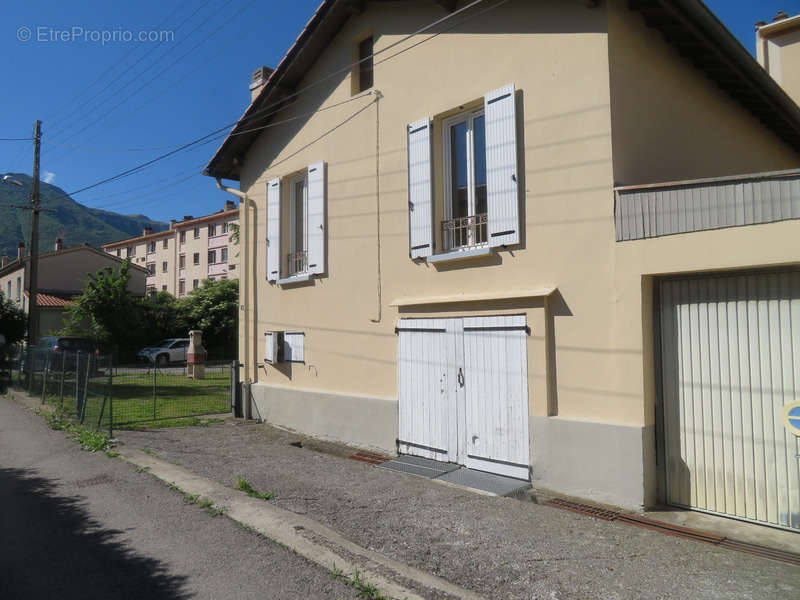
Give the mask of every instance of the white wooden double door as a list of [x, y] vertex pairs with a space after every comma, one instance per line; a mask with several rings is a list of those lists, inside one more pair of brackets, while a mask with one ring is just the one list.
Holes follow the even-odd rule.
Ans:
[[428, 319], [401, 319], [398, 324], [399, 452], [459, 464], [472, 468], [525, 480], [529, 480], [528, 393], [526, 339], [527, 330], [524, 315]]

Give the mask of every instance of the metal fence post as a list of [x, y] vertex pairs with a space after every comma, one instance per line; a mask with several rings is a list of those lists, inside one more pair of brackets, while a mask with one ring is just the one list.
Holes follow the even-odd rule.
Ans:
[[75, 383], [75, 404], [76, 418], [80, 413], [80, 394], [79, 392], [80, 388], [79, 384], [80, 378], [80, 359], [81, 353], [76, 351]]
[[60, 395], [59, 408], [63, 408], [64, 392], [65, 367], [66, 363], [66, 352], [62, 352], [61, 376], [60, 383]]
[[47, 384], [47, 375], [49, 371], [50, 363], [51, 353], [48, 352], [45, 361], [45, 365], [43, 374], [43, 378], [41, 399], [41, 403], [44, 404], [46, 400]]
[[35, 353], [32, 349], [30, 352], [31, 358], [27, 375], [26, 387], [29, 394], [31, 393], [33, 384], [35, 365]]
[[154, 360], [153, 367], [153, 420], [157, 419], [156, 418], [156, 413], [157, 391], [157, 384], [156, 380], [157, 366], [156, 362]]
[[109, 369], [108, 374], [107, 389], [109, 405], [109, 438], [113, 438], [113, 422], [114, 418], [113, 403], [113, 356], [108, 356], [109, 364]]
[[87, 360], [85, 382], [83, 389], [83, 399], [82, 406], [80, 414], [80, 423], [83, 424], [85, 418], [86, 406], [88, 399], [88, 389], [89, 381], [91, 370], [91, 364], [92, 354], [87, 354]]

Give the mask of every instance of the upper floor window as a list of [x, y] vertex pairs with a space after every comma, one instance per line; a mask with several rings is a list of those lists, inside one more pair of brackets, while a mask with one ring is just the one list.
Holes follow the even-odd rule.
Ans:
[[[438, 248], [446, 252], [479, 251], [519, 244], [520, 238], [515, 99], [515, 87], [511, 84], [485, 94], [482, 104], [454, 116], [422, 119], [408, 126], [409, 257], [431, 260]], [[442, 187], [437, 195], [434, 189], [433, 166], [437, 162], [432, 151], [431, 137], [435, 128], [440, 129], [442, 137], [441, 175]], [[441, 221], [432, 227], [435, 217]], [[438, 204], [434, 198], [443, 198]]]
[[373, 56], [373, 37], [369, 36], [358, 43], [358, 58], [359, 62], [357, 66], [357, 78], [356, 93], [362, 92], [372, 87], [374, 82], [373, 69], [374, 65]]
[[208, 263], [209, 265], [217, 263], [216, 262], [216, 252], [215, 250], [212, 250], [208, 251]]
[[12, 295], [12, 283], [10, 279], [9, 279], [7, 283], [7, 299], [10, 300]]
[[155, 263], [149, 263], [148, 265], [147, 263], [147, 268], [149, 275], [155, 275], [156, 267]]
[[200, 256], [199, 252], [195, 252], [193, 255], [193, 264], [195, 265], [199, 265], [200, 263]]
[[227, 262], [228, 258], [228, 250], [227, 248], [223, 248], [219, 251], [221, 252], [220, 262], [225, 263]]
[[199, 285], [199, 281], [198, 279], [194, 279], [193, 282], [193, 290], [194, 290], [198, 289]]
[[186, 231], [181, 231], [179, 235], [179, 239], [181, 244], [184, 244], [186, 241]]
[[136, 247], [134, 246], [132, 247], [127, 247], [126, 250], [126, 257], [130, 258], [136, 255]]
[[185, 293], [185, 283], [186, 283], [184, 279], [180, 279], [179, 282], [178, 291], [179, 295], [184, 295]]
[[216, 228], [217, 228], [216, 224], [209, 224], [208, 227], [208, 237], [212, 237], [216, 236]]
[[167, 272], [168, 270], [168, 262], [166, 261], [162, 261], [162, 272]]
[[442, 223], [442, 243], [445, 250], [480, 246], [487, 244], [486, 142], [484, 110], [464, 113], [443, 121], [443, 125], [444, 177], [444, 219]]
[[162, 285], [161, 287], [161, 291], [167, 291], [167, 285]]
[[194, 239], [198, 239], [200, 236], [200, 229], [199, 227], [195, 227], [193, 231], [193, 235]]
[[162, 243], [162, 248], [164, 249], [168, 249], [168, 238], [165, 238]]
[[226, 234], [228, 230], [228, 222], [223, 222], [221, 225], [221, 232], [222, 234]]
[[150, 241], [147, 245], [147, 253], [154, 253], [156, 250], [156, 242], [154, 241]]
[[186, 256], [182, 254], [179, 257], [179, 267], [180, 269], [184, 269], [185, 268]]
[[121, 250], [122, 249], [118, 248], [116, 250], [116, 255], [117, 257], [121, 257]]
[[17, 277], [16, 282], [16, 300], [19, 304], [21, 297], [21, 277]]
[[326, 208], [325, 163], [318, 160], [300, 173], [286, 178], [284, 183], [279, 177], [267, 183], [267, 277], [269, 281], [278, 281], [283, 278], [325, 273], [325, 214]]

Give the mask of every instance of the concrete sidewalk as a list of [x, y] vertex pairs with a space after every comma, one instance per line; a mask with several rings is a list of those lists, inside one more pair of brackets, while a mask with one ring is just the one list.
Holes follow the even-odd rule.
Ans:
[[800, 597], [800, 569], [791, 565], [534, 504], [501, 497], [492, 497], [345, 459], [349, 449], [308, 439], [269, 426], [232, 421], [207, 427], [121, 432], [117, 435], [128, 449], [146, 449], [157, 457], [230, 488], [238, 475], [247, 479], [255, 488], [275, 494], [272, 505], [316, 522], [350, 542], [393, 561], [410, 566], [488, 598], [753, 598]]

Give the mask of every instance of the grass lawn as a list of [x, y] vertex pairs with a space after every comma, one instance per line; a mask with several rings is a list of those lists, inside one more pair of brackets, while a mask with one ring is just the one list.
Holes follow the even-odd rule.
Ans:
[[[207, 370], [203, 380], [194, 380], [179, 372], [160, 371], [155, 374], [155, 401], [154, 396], [154, 374], [143, 369], [120, 370], [113, 378], [111, 404], [113, 404], [114, 426], [118, 425], [215, 413], [230, 412], [230, 391], [229, 368]], [[107, 376], [89, 379], [84, 421], [89, 426], [107, 425], [109, 416], [109, 401], [106, 396]], [[74, 415], [76, 411], [74, 373], [68, 373], [64, 381], [64, 410]], [[58, 405], [61, 397], [61, 382], [59, 373], [55, 373], [47, 383], [47, 402]], [[37, 396], [41, 394], [42, 384], [41, 376], [36, 377], [34, 391]]]

